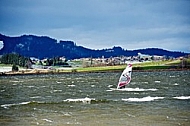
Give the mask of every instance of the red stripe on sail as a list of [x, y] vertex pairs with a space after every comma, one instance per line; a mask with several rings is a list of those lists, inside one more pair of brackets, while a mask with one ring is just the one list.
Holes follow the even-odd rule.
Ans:
[[132, 78], [128, 77], [127, 80], [128, 81], [122, 82], [119, 83], [119, 87], [121, 87], [127, 85], [131, 79]]
[[132, 64], [127, 65], [130, 67], [132, 67]]

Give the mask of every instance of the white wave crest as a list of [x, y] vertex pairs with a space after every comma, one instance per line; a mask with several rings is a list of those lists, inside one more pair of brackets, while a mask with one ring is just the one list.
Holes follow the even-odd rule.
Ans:
[[55, 82], [58, 84], [62, 83], [63, 82], [57, 81]]
[[24, 86], [30, 88], [36, 87], [34, 86]]
[[134, 88], [124, 88], [128, 91], [156, 91], [158, 89], [146, 89]]
[[105, 90], [108, 92], [114, 91], [111, 89], [109, 90]]
[[41, 96], [34, 96], [29, 98], [32, 98], [30, 99], [42, 98]]
[[164, 99], [164, 97], [154, 97], [146, 96], [148, 97], [138, 98], [134, 98], [122, 99], [124, 101], [136, 102], [140, 102], [153, 101], [159, 99]]
[[62, 92], [62, 90], [53, 90], [53, 92]]
[[178, 83], [174, 83], [174, 85], [177, 85], [175, 86], [180, 85]]
[[113, 86], [114, 85], [108, 85], [109, 88]]
[[52, 122], [54, 121], [47, 119], [41, 119], [43, 120], [47, 122], [53, 123]]
[[68, 87], [75, 87], [77, 85], [75, 85], [71, 84], [73, 85], [68, 85]]
[[18, 81], [20, 80], [16, 81], [17, 80], [13, 81], [9, 81], [15, 83], [20, 83], [25, 81]]
[[182, 100], [189, 99], [190, 99], [190, 96], [180, 96], [178, 97], [173, 97], [173, 98]]
[[96, 100], [93, 98], [80, 98], [76, 99], [67, 99], [63, 101], [66, 102], [80, 102], [88, 104], [90, 104], [92, 100]]
[[[154, 88], [149, 89], [135, 88], [127, 88], [119, 89], [109, 88], [112, 90], [116, 90], [125, 91], [134, 91], [138, 92], [145, 91], [157, 91], [159, 89], [152, 89]], [[109, 91], [110, 91], [110, 90], [109, 90]]]
[[5, 92], [5, 90], [1, 90], [0, 92]]
[[13, 106], [21, 105], [25, 105], [31, 103], [30, 101], [28, 102], [23, 102], [19, 103], [7, 104], [1, 105], [1, 107], [6, 108]]
[[142, 82], [140, 83], [148, 84], [148, 82]]
[[155, 82], [155, 83], [159, 83], [162, 82], [158, 80], [156, 81]]

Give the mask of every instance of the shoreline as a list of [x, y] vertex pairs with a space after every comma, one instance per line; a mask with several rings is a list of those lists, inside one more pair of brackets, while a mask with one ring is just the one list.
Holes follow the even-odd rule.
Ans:
[[[61, 71], [42, 69], [44, 70], [34, 69], [29, 69], [31, 70], [25, 69], [27, 70], [24, 70], [16, 72], [12, 71], [6, 72], [0, 72], [0, 76], [11, 76], [24, 75], [22, 76], [27, 75], [46, 75], [61, 74], [70, 74], [85, 73], [100, 73], [115, 72], [121, 72], [124, 70], [117, 70], [119, 69], [113, 70], [115, 69], [109, 70], [100, 70], [84, 71], [76, 71], [78, 70], [71, 71], [73, 70], [69, 71]], [[171, 71], [190, 71], [190, 69], [185, 68], [181, 69], [183, 68], [177, 68], [173, 69], [156, 69], [140, 70], [133, 70], [133, 72], [156, 72]]]

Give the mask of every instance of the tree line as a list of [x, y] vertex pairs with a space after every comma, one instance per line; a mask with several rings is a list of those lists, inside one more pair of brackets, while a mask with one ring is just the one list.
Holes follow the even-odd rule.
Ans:
[[25, 57], [19, 54], [15, 53], [11, 53], [9, 54], [5, 54], [0, 57], [0, 63], [3, 64], [8, 64], [17, 65], [21, 67], [27, 67], [27, 63], [30, 59], [27, 57]]
[[64, 61], [60, 59], [60, 57], [49, 58], [44, 61], [43, 64], [41, 60], [37, 63], [36, 63], [33, 61], [28, 57], [26, 57], [16, 53], [8, 53], [10, 54], [5, 54], [0, 57], [0, 63], [3, 64], [10, 64], [22, 67], [31, 68], [32, 63], [33, 64], [47, 66], [69, 66], [69, 63], [68, 65], [66, 58]]

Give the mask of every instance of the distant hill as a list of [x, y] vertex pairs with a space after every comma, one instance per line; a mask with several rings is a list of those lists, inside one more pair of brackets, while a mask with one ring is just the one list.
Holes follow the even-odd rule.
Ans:
[[17, 37], [11, 37], [0, 34], [0, 41], [3, 41], [4, 45], [4, 46], [0, 51], [0, 55], [10, 53], [18, 53], [24, 56], [40, 58], [40, 59], [45, 58], [50, 58], [58, 56], [64, 56], [68, 59], [73, 59], [80, 58], [91, 57], [95, 58], [105, 56], [103, 57], [130, 56], [137, 56], [137, 53], [139, 53], [151, 55], [159, 55], [161, 56], [166, 55], [164, 56], [178, 57], [182, 56], [187, 55], [187, 53], [179, 52], [174, 52], [156, 48], [151, 48], [135, 50], [126, 50], [120, 47], [114, 47], [109, 49], [95, 50], [89, 49], [81, 46], [77, 46], [73, 41], [58, 41], [55, 39], [45, 36], [24, 35]]

